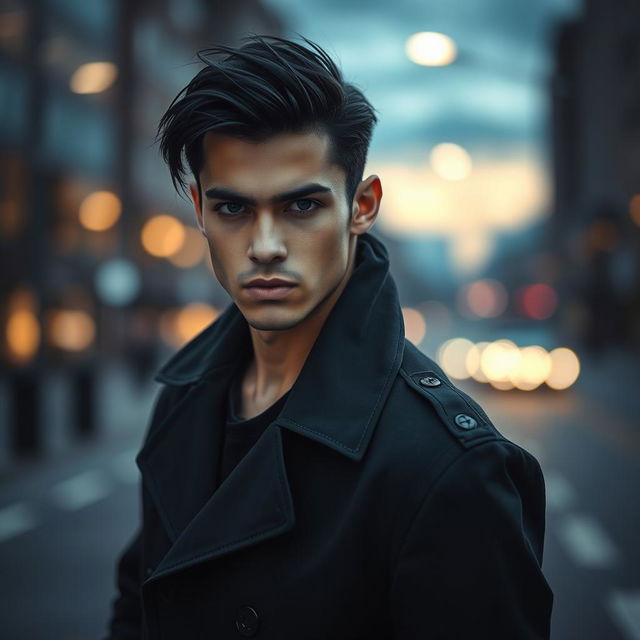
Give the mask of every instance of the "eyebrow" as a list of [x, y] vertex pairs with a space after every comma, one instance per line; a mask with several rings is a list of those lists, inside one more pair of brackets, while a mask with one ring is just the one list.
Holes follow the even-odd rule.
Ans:
[[[314, 193], [331, 192], [331, 188], [318, 183], [310, 183], [276, 195], [270, 199], [270, 203], [274, 204], [280, 202], [302, 198], [307, 195]], [[205, 196], [209, 199], [226, 199], [240, 203], [254, 206], [258, 203], [253, 199], [226, 188], [218, 187], [214, 187], [205, 191]]]

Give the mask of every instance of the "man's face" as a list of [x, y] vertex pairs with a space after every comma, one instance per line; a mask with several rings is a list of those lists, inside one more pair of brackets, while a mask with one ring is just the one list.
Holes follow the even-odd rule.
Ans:
[[[276, 135], [259, 144], [224, 135], [208, 132], [203, 139], [204, 164], [201, 172], [202, 202], [194, 184], [191, 189], [200, 228], [208, 241], [213, 269], [219, 281], [252, 327], [264, 330], [284, 330], [298, 325], [337, 289], [344, 277], [348, 266], [351, 210], [346, 205], [344, 169], [328, 163], [329, 137], [313, 133]], [[265, 297], [245, 285], [255, 278], [280, 278], [295, 283], [294, 287], [285, 289], [282, 297]], [[290, 194], [277, 201], [271, 200], [282, 194]], [[239, 196], [252, 200], [244, 202]]]

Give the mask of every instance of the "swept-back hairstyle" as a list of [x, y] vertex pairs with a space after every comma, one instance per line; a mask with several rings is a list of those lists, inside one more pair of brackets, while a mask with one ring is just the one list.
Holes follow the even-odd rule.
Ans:
[[[219, 45], [197, 51], [197, 56], [206, 65], [176, 96], [159, 122], [156, 143], [160, 138], [160, 152], [169, 169], [174, 188], [188, 194], [187, 171], [183, 162], [182, 153], [202, 195], [199, 174], [203, 165], [202, 139], [206, 132], [211, 131], [259, 143], [276, 133], [328, 133], [330, 140], [329, 163], [343, 167], [346, 175], [345, 186], [349, 212], [358, 185], [362, 178], [373, 128], [377, 121], [373, 108], [359, 89], [343, 80], [342, 73], [326, 52], [318, 45], [300, 35], [309, 47], [284, 38], [252, 34], [242, 39], [249, 41], [237, 48]], [[228, 54], [222, 59], [213, 59], [213, 54]]]

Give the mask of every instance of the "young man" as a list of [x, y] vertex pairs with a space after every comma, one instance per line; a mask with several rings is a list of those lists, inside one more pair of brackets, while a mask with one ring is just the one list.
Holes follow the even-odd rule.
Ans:
[[548, 639], [553, 595], [541, 571], [545, 517], [544, 480], [537, 459], [501, 435], [478, 404], [455, 387], [437, 364], [405, 340], [401, 310], [384, 245], [370, 233], [383, 196], [379, 176], [362, 177], [375, 116], [363, 94], [346, 82], [325, 51], [305, 38], [308, 47], [280, 38], [253, 36], [241, 48], [217, 47], [206, 52], [229, 54], [223, 59], [201, 58], [207, 64], [173, 102], [160, 122], [161, 149], [175, 183], [185, 188], [182, 148], [196, 183], [190, 186], [198, 226], [209, 246], [214, 273], [233, 301], [220, 317], [175, 354], [155, 376], [163, 384], [137, 462], [142, 474], [143, 523], [118, 561], [118, 591], [110, 624], [109, 639], [225, 639], [252, 637], [279, 640]]

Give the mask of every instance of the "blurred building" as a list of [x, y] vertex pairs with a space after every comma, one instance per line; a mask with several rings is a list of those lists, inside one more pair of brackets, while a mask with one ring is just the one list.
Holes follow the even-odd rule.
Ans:
[[584, 10], [580, 18], [563, 24], [555, 38], [555, 73], [551, 82], [555, 197], [551, 234], [554, 249], [562, 264], [563, 327], [570, 337], [578, 337], [595, 351], [614, 345], [640, 350], [640, 77], [640, 7], [635, 0], [621, 0], [613, 5], [605, 0], [584, 0]]
[[258, 1], [216, 2], [201, 0], [115, 1], [19, 0], [4, 2], [0, 14], [0, 271], [1, 377], [0, 384], [0, 471], [21, 456], [47, 452], [47, 433], [52, 427], [51, 405], [63, 407], [58, 419], [68, 440], [97, 431], [96, 398], [100, 372], [109, 361], [129, 362], [143, 382], [157, 364], [158, 334], [173, 349], [212, 319], [226, 298], [212, 274], [203, 237], [194, 230], [193, 208], [177, 196], [153, 139], [159, 119], [177, 93], [202, 66], [195, 51], [215, 43], [238, 44], [240, 38], [252, 32], [279, 35], [283, 29], [279, 19]]

